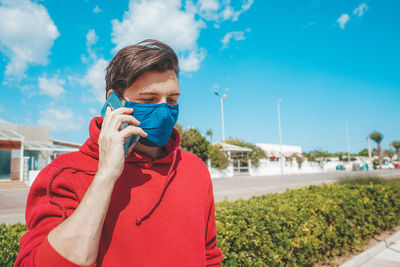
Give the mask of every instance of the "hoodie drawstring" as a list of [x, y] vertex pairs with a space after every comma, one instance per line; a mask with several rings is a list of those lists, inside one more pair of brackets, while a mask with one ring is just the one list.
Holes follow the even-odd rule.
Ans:
[[140, 218], [137, 218], [135, 223], [139, 226], [142, 222], [150, 217], [153, 212], [154, 212], [161, 202], [166, 191], [172, 181], [175, 176], [176, 166], [175, 166], [177, 162], [177, 151], [173, 151], [174, 155], [172, 163], [167, 175], [167, 177], [163, 187], [162, 193], [161, 193], [159, 198], [155, 204], [153, 206], [145, 215]]

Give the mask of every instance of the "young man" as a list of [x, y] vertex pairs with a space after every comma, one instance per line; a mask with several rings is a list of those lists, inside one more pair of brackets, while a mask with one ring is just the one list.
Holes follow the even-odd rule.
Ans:
[[[124, 107], [112, 111], [108, 109], [104, 119], [97, 117], [92, 119], [89, 129], [90, 137], [79, 151], [59, 156], [40, 173], [31, 188], [26, 206], [26, 220], [29, 231], [20, 239], [20, 251], [15, 266], [211, 266], [219, 266], [222, 259], [222, 253], [217, 246], [212, 185], [208, 170], [203, 162], [195, 155], [179, 150], [180, 135], [173, 127], [177, 119], [179, 90], [178, 76], [179, 70], [177, 57], [173, 50], [165, 44], [154, 40], [147, 40], [139, 44], [127, 47], [118, 52], [107, 68], [106, 81], [107, 98], [113, 91], [119, 97]], [[140, 138], [129, 155], [125, 158], [123, 145], [126, 137], [139, 134]], [[130, 123], [128, 127], [121, 129], [121, 123]]]

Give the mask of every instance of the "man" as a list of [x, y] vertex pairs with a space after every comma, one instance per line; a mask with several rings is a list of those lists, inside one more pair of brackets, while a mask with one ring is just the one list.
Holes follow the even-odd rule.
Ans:
[[[194, 155], [179, 149], [180, 136], [173, 126], [177, 120], [179, 90], [178, 75], [179, 71], [177, 56], [170, 47], [159, 41], [147, 40], [141, 43], [121, 49], [107, 67], [106, 82], [106, 94], [108, 98], [113, 91], [120, 99], [123, 107], [112, 111], [108, 107], [104, 120], [100, 117], [92, 118], [89, 129], [90, 136], [79, 151], [59, 156], [40, 173], [31, 188], [26, 206], [26, 220], [29, 231], [20, 239], [20, 251], [15, 266], [219, 266], [222, 259], [222, 253], [216, 246], [216, 231], [212, 185], [208, 170], [202, 161]], [[140, 138], [129, 155], [125, 158], [123, 145], [127, 137], [138, 134]], [[121, 129], [121, 123], [130, 123], [128, 127]]]

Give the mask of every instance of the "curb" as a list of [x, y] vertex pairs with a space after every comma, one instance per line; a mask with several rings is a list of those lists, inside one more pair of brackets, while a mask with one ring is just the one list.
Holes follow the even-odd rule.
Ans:
[[374, 246], [367, 250], [359, 254], [343, 264], [339, 266], [342, 267], [350, 267], [359, 266], [364, 263], [371, 259], [381, 252], [385, 249], [389, 247], [391, 243], [400, 240], [400, 231], [398, 231], [385, 240], [380, 242]]

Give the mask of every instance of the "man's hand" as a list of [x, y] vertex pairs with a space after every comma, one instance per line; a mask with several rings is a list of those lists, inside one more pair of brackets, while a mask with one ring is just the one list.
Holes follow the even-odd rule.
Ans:
[[[120, 108], [113, 111], [109, 108], [107, 108], [98, 142], [99, 146], [99, 161], [98, 170], [92, 182], [75, 211], [64, 221], [56, 227], [49, 233], [48, 238], [49, 242], [57, 252], [70, 261], [77, 264], [86, 266], [94, 263], [97, 258], [100, 239], [104, 221], [106, 216], [114, 185], [124, 169], [125, 158], [123, 145], [127, 137], [133, 134], [145, 137], [148, 135], [140, 128], [136, 126], [141, 124], [131, 114], [134, 110], [130, 108]], [[126, 123], [132, 124], [124, 129], [120, 130], [121, 123]]]
[[[122, 107], [112, 111], [108, 106], [102, 125], [101, 131], [98, 142], [99, 146], [99, 158], [98, 173], [102, 175], [98, 177], [106, 177], [107, 179], [111, 179], [115, 182], [120, 176], [123, 171], [125, 161], [124, 148], [123, 146], [126, 139], [127, 138], [132, 135], [139, 135], [146, 138], [147, 134], [140, 127], [139, 129], [140, 122], [131, 115], [134, 109]], [[121, 123], [128, 123], [132, 124], [121, 130]]]

